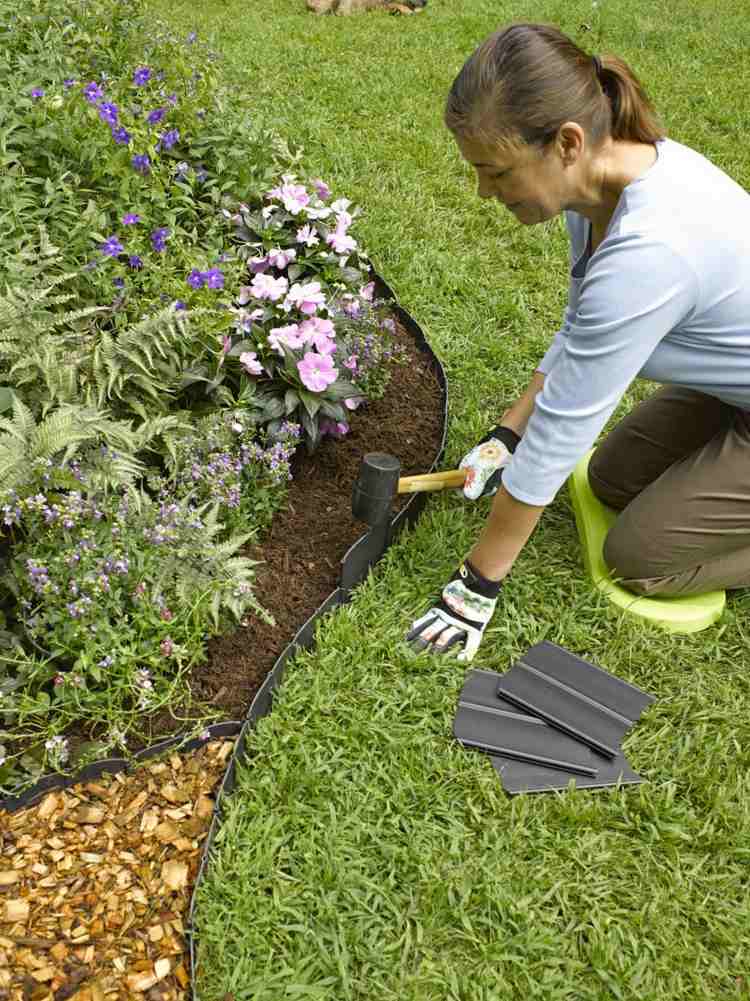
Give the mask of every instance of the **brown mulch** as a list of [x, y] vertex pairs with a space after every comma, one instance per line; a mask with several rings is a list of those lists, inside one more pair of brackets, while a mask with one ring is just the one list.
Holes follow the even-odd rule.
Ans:
[[37, 806], [11, 815], [0, 813], [0, 1000], [5, 1001], [124, 1001], [139, 997], [154, 1001], [179, 1001], [189, 996], [190, 966], [184, 926], [206, 836], [214, 813], [214, 790], [222, 778], [233, 747], [233, 740], [210, 741], [189, 755], [170, 754], [167, 758], [144, 765], [131, 774], [110, 776], [48, 794]]

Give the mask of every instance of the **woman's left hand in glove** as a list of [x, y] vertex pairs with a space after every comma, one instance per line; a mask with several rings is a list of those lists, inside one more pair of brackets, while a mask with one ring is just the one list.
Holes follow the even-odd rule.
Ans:
[[484, 631], [494, 612], [502, 582], [489, 580], [481, 575], [467, 560], [458, 569], [443, 590], [439, 601], [424, 615], [413, 623], [405, 639], [417, 650], [427, 649], [441, 654], [461, 643], [463, 645], [457, 659], [467, 662], [472, 660], [478, 650]]

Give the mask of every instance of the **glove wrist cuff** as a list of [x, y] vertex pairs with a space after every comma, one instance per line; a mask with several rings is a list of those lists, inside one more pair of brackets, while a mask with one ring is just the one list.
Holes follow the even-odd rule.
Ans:
[[497, 598], [502, 586], [502, 581], [493, 581], [483, 576], [467, 559], [463, 563], [456, 573], [455, 578], [460, 579], [465, 586], [476, 593], [493, 600]]
[[510, 428], [505, 426], [499, 425], [489, 432], [482, 440], [481, 444], [493, 439], [500, 441], [512, 455], [514, 452], [522, 437]]

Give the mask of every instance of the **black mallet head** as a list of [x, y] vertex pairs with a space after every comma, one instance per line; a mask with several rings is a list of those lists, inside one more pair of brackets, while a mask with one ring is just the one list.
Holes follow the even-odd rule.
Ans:
[[352, 513], [354, 518], [361, 520], [372, 526], [381, 525], [389, 519], [393, 501], [398, 491], [398, 482], [400, 474], [400, 462], [396, 457], [386, 453], [373, 452], [365, 454], [362, 459], [358, 476], [353, 486], [352, 499]]

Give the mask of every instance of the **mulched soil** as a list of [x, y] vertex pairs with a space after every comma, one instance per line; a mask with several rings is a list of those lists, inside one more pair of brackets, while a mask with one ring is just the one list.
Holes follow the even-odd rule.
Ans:
[[[399, 457], [403, 475], [426, 472], [437, 454], [442, 436], [441, 387], [426, 355], [417, 348], [411, 335], [397, 323], [396, 341], [406, 354], [406, 363], [394, 365], [385, 397], [358, 409], [351, 416], [349, 435], [340, 440], [326, 439], [312, 456], [302, 448], [295, 459], [286, 509], [275, 516], [269, 533], [259, 545], [248, 547], [243, 553], [262, 562], [256, 569], [255, 594], [275, 621], [274, 627], [251, 615], [246, 619], [247, 625], [209, 641], [206, 660], [193, 668], [188, 678], [195, 703], [178, 707], [177, 717], [189, 717], [198, 703], [210, 704], [219, 720], [239, 720], [245, 717], [253, 698], [278, 657], [302, 625], [339, 584], [339, 562], [348, 549], [368, 528], [351, 515], [351, 494], [363, 454], [372, 451], [384, 451]], [[141, 744], [130, 743], [132, 750], [179, 730], [183, 724], [164, 712], [144, 721], [146, 736]], [[398, 498], [395, 510], [409, 498]]]
[[37, 806], [11, 815], [0, 813], [0, 1001], [131, 1001], [137, 997], [153, 1001], [184, 1001], [189, 997], [190, 965], [185, 929], [192, 891], [215, 805], [215, 793], [233, 749], [233, 740], [211, 741], [189, 754], [172, 753], [162, 760], [150, 762], [130, 774], [109, 775], [46, 795]]

